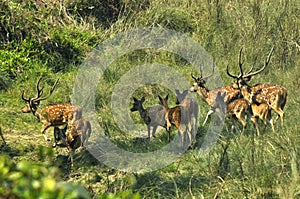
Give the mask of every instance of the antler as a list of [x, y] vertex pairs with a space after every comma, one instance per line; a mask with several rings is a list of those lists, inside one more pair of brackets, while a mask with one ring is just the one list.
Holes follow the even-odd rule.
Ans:
[[203, 77], [203, 71], [201, 66], [200, 69], [200, 77], [197, 78], [193, 76], [192, 72], [191, 74], [192, 78], [197, 82], [198, 81], [201, 79], [207, 79], [213, 75], [214, 73], [215, 64], [213, 64], [212, 73], [209, 75], [205, 77]]
[[239, 67], [240, 71], [240, 74], [238, 78], [242, 77], [243, 75], [243, 71], [242, 67], [243, 63], [242, 64], [241, 59], [243, 47], [242, 46], [239, 53], [238, 62]]
[[239, 77], [231, 74], [229, 71], [229, 66], [227, 65], [226, 71], [228, 76], [229, 76], [235, 79], [238, 79]]
[[36, 101], [41, 101], [47, 99], [49, 97], [50, 97], [54, 90], [59, 80], [59, 77], [55, 82], [50, 90], [49, 94], [48, 95], [48, 96], [41, 98], [40, 97], [43, 91], [44, 86], [42, 89], [39, 89], [38, 87], [40, 86], [38, 86], [40, 79], [39, 80], [37, 85], [38, 92], [39, 95], [40, 93], [39, 97], [34, 99]]
[[42, 78], [43, 77], [39, 77], [39, 78], [36, 85], [37, 95], [37, 97], [32, 99], [28, 98], [27, 100], [24, 96], [25, 91], [23, 89], [22, 94], [22, 99], [26, 102], [30, 102], [30, 100], [35, 100], [40, 99], [38, 98], [42, 95], [44, 87], [43, 86], [40, 90], [40, 82]]
[[[229, 72], [229, 66], [227, 65], [226, 69], [227, 75], [235, 79], [238, 79], [242, 77], [243, 75], [243, 71], [242, 67], [243, 63], [241, 61], [242, 51], [243, 47], [242, 46], [239, 52], [238, 63], [240, 71], [240, 74], [238, 76], [234, 75]], [[250, 69], [251, 72], [253, 67]]]
[[204, 79], [206, 79], [212, 76], [213, 76], [214, 72], [215, 64], [213, 64], [212, 73], [209, 75], [203, 78]]
[[40, 84], [42, 77], [43, 76], [39, 77], [39, 78], [36, 85], [37, 93], [37, 97], [33, 99], [38, 99], [40, 96], [41, 98], [41, 96], [43, 92], [44, 87], [43, 86], [40, 90]]
[[197, 80], [197, 78], [193, 76], [192, 72], [191, 75], [191, 76], [196, 82]]
[[259, 70], [252, 73], [251, 73], [256, 63], [257, 57], [256, 55], [254, 62], [251, 67], [247, 74], [245, 76], [244, 74], [242, 66], [243, 64], [241, 61], [242, 52], [242, 48], [241, 48], [239, 53], [238, 62], [240, 73], [238, 76], [236, 76], [230, 73], [228, 65], [227, 66], [226, 71], [228, 76], [229, 76], [236, 79], [245, 78], [251, 78], [251, 76], [253, 76], [263, 71], [269, 63], [274, 49], [274, 47], [272, 47], [272, 48], [263, 67]]
[[250, 70], [246, 73], [248, 74], [251, 73], [255, 65], [257, 60], [257, 56], [256, 56], [252, 65], [251, 66]]
[[26, 102], [30, 102], [30, 98], [26, 99], [24, 96], [24, 92], [25, 92], [23, 89], [22, 94], [22, 99]]
[[[263, 71], [269, 63], [273, 52], [274, 50], [274, 46], [273, 46], [268, 56], [266, 61], [265, 62], [263, 67], [259, 70], [252, 73], [248, 73], [248, 74], [243, 76], [243, 78], [245, 78], [253, 76]], [[249, 72], [250, 72], [253, 70], [251, 69]]]

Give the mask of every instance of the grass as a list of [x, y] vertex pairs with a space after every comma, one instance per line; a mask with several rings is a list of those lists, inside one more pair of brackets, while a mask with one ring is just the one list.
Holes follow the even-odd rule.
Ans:
[[[4, 14], [0, 21], [10, 28], [2, 29], [9, 32], [1, 33], [0, 85], [0, 125], [6, 144], [0, 142], [1, 156], [6, 154], [13, 165], [25, 161], [36, 163], [43, 168], [55, 168], [60, 173], [54, 178], [57, 182], [81, 183], [93, 198], [269, 198], [299, 198], [300, 193], [299, 160], [300, 153], [298, 128], [300, 80], [299, 49], [299, 21], [297, 17], [299, 12], [296, 1], [279, 1], [272, 0], [260, 2], [249, 0], [242, 3], [233, 1], [166, 1], [152, 0], [150, 1], [138, 1], [133, 5], [126, 1], [120, 1], [118, 5], [95, 2], [67, 2], [63, 5], [59, 2], [52, 3], [65, 9], [61, 18], [55, 6], [31, 8], [36, 2], [18, 4], [5, 2], [0, 6]], [[200, 127], [209, 108], [196, 94], [189, 94], [198, 100], [200, 109], [197, 141], [194, 148], [186, 152], [170, 164], [160, 169], [144, 173], [130, 172], [114, 168], [101, 163], [86, 150], [78, 150], [75, 155], [75, 165], [71, 169], [66, 148], [52, 148], [50, 143], [45, 143], [41, 134], [41, 123], [31, 114], [23, 114], [20, 110], [25, 105], [21, 98], [21, 91], [25, 90], [26, 96], [31, 97], [35, 95], [35, 84], [38, 77], [44, 75], [45, 94], [56, 79], [60, 77], [60, 82], [52, 96], [41, 103], [41, 108], [49, 103], [70, 102], [72, 98], [73, 87], [80, 64], [97, 44], [127, 30], [146, 27], [160, 27], [173, 29], [193, 39], [202, 45], [213, 58], [225, 85], [232, 85], [232, 79], [225, 74], [227, 64], [234, 74], [238, 74], [237, 58], [239, 50], [243, 47], [244, 66], [247, 71], [257, 56], [256, 70], [261, 67], [271, 47], [276, 46], [270, 64], [266, 70], [252, 79], [250, 84], [263, 83], [278, 84], [287, 88], [288, 94], [284, 126], [281, 127], [279, 119], [275, 124], [275, 133], [271, 129], [269, 124], [265, 130], [260, 122], [261, 136], [254, 136], [255, 130], [250, 122], [244, 133], [230, 131], [230, 121], [226, 123], [216, 143], [206, 155], [200, 155], [199, 150], [205, 140], [209, 124]], [[121, 78], [136, 67], [146, 64], [162, 64], [176, 71], [189, 82], [187, 86], [179, 85], [187, 89], [193, 84], [191, 73], [197, 76], [200, 72], [180, 56], [162, 49], [139, 49], [119, 57], [110, 64], [96, 84], [95, 101], [96, 118], [104, 132], [97, 132], [93, 126], [91, 143], [95, 142], [104, 133], [115, 145], [129, 152], [148, 153], [160, 149], [167, 145], [167, 134], [164, 129], [158, 130], [156, 139], [149, 141], [142, 136], [137, 137], [129, 130], [120, 126], [114, 117], [111, 97]], [[158, 103], [158, 95], [164, 96], [169, 93], [171, 106], [175, 106], [175, 92], [157, 83], [141, 86], [133, 90], [127, 99], [119, 102], [133, 122], [139, 125], [143, 136], [146, 132], [146, 128], [137, 112], [131, 114], [132, 96], [139, 98], [146, 96], [145, 108]], [[130, 159], [123, 163], [133, 167], [141, 168], [157, 161], [151, 157], [149, 162], [136, 162]], [[99, 13], [104, 5], [103, 14], [113, 8], [113, 16], [104, 22], [93, 15]], [[131, 86], [143, 77], [137, 73], [122, 86]], [[164, 74], [159, 76], [176, 83], [176, 78]], [[30, 21], [41, 20], [41, 23], [25, 23], [27, 17]], [[9, 16], [20, 24], [15, 24], [3, 16]], [[51, 139], [53, 129], [51, 128], [46, 133]], [[172, 139], [178, 134], [173, 128]], [[213, 78], [207, 86], [213, 88]], [[48, 13], [53, 13], [54, 17], [51, 21]], [[27, 39], [22, 38], [22, 32], [27, 34]], [[99, 5], [96, 10], [92, 10], [94, 5]], [[44, 20], [40, 14], [45, 13]]]
[[[75, 156], [75, 168], [70, 168], [67, 158], [67, 151], [63, 148], [52, 149], [49, 143], [46, 147], [40, 132], [41, 125], [32, 114], [24, 114], [19, 111], [24, 103], [14, 97], [20, 95], [20, 92], [13, 89], [1, 94], [3, 103], [10, 102], [7, 106], [1, 106], [1, 126], [7, 145], [1, 145], [1, 152], [8, 155], [16, 162], [23, 160], [47, 162], [52, 166], [58, 167], [61, 172], [61, 180], [81, 183], [89, 190], [92, 195], [99, 195], [107, 193], [117, 193], [123, 190], [131, 190], [139, 193], [144, 198], [158, 197], [171, 198], [175, 197], [182, 198], [189, 198], [214, 197], [221, 196], [227, 198], [235, 197], [262, 198], [283, 198], [296, 197], [299, 193], [299, 163], [296, 158], [299, 154], [299, 137], [297, 133], [297, 123], [295, 115], [299, 114], [293, 107], [298, 105], [296, 93], [289, 92], [286, 110], [285, 124], [282, 128], [279, 121], [275, 124], [277, 132], [272, 132], [270, 125], [259, 137], [253, 136], [255, 130], [250, 124], [242, 135], [238, 132], [233, 134], [224, 128], [218, 142], [206, 156], [199, 156], [198, 148], [189, 151], [168, 166], [159, 170], [141, 174], [133, 174], [112, 169], [98, 162], [88, 151], [78, 151]], [[150, 143], [144, 139], [138, 139], [124, 132], [118, 130], [110, 114], [102, 116], [105, 112], [110, 113], [110, 109], [101, 107], [98, 115], [103, 126], [106, 122], [111, 140], [126, 151], [145, 152], [156, 150], [167, 144], [167, 135], [163, 129], [157, 133], [157, 138]], [[208, 127], [199, 127], [196, 146], [200, 147]], [[208, 107], [199, 100], [200, 108], [200, 114], [199, 123], [202, 123]], [[145, 87], [138, 90], [138, 96], [144, 95], [153, 89]], [[150, 106], [158, 101], [154, 95], [147, 101], [146, 106]], [[131, 114], [135, 121], [141, 123], [138, 114]], [[296, 73], [286, 73], [290, 76], [297, 76]], [[46, 134], [51, 134], [52, 128]], [[167, 91], [161, 90], [162, 95]], [[143, 89], [149, 91], [144, 94]], [[172, 136], [177, 135], [174, 130]]]

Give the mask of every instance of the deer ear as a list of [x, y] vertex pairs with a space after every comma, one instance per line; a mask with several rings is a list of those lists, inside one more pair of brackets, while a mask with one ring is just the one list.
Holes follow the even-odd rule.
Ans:
[[179, 93], [181, 92], [177, 89], [175, 89], [176, 96], [177, 95], [181, 94]]
[[208, 79], [208, 76], [207, 78], [203, 78], [203, 84], [207, 84], [206, 83]]
[[163, 100], [161, 96], [159, 94], [158, 97], [161, 104], [163, 104]]
[[141, 98], [141, 102], [144, 102], [145, 101], [145, 97], [144, 96]]
[[133, 98], [134, 102], [138, 101], [134, 96]]
[[168, 98], [169, 94], [167, 94], [167, 96], [165, 98], [166, 101], [168, 101]]
[[183, 93], [184, 97], [185, 96], [188, 94], [188, 90], [184, 90]]
[[223, 92], [222, 97], [224, 100], [226, 96], [226, 94], [228, 92]]

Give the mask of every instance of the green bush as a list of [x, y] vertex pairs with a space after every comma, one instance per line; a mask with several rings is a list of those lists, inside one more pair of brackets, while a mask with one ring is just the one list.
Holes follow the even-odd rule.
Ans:
[[55, 199], [62, 198], [66, 199], [79, 198], [90, 198], [89, 193], [80, 185], [75, 184], [71, 183], [63, 182], [58, 181], [59, 173], [57, 169], [53, 167], [46, 167], [42, 165], [31, 162], [26, 161], [22, 161], [16, 164], [14, 163], [6, 156], [1, 155], [0, 158], [0, 196], [6, 197], [8, 198], [13, 197], [29, 199], [36, 198], [51, 198]]

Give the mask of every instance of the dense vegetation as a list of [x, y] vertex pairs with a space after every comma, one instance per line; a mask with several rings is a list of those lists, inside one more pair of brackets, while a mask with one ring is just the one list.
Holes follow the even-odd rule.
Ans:
[[[79, 198], [88, 198], [87, 194], [96, 198], [270, 198], [300, 198], [300, 155], [298, 123], [300, 101], [298, 94], [300, 90], [300, 20], [300, 9], [298, 1], [256, 0], [237, 1], [231, 0], [201, 0], [197, 1], [183, 0], [119, 0], [97, 1], [77, 0], [73, 1], [2, 0], [0, 4], [0, 129], [6, 143], [2, 142], [0, 161], [0, 197], [23, 198]], [[200, 126], [208, 109], [207, 105], [199, 99], [200, 113], [196, 148], [188, 151], [169, 166], [155, 171], [139, 174], [116, 170], [98, 162], [88, 151], [80, 150], [75, 156], [75, 164], [72, 169], [67, 161], [67, 152], [65, 148], [52, 149], [50, 145], [46, 146], [40, 134], [41, 125], [32, 114], [24, 114], [19, 110], [25, 105], [21, 98], [21, 91], [25, 90], [28, 97], [34, 96], [36, 79], [43, 75], [45, 89], [49, 89], [59, 76], [60, 82], [52, 96], [40, 105], [44, 106], [49, 103], [67, 102], [71, 100], [73, 85], [78, 70], [91, 51], [100, 43], [124, 31], [145, 27], [160, 27], [177, 31], [197, 41], [214, 59], [225, 84], [231, 84], [232, 80], [226, 74], [226, 66], [230, 64], [231, 70], [237, 73], [237, 59], [240, 48], [244, 49], [244, 65], [248, 69], [257, 56], [257, 68], [261, 66], [273, 45], [275, 50], [270, 64], [266, 70], [252, 79], [250, 84], [261, 83], [272, 83], [281, 85], [287, 88], [288, 94], [284, 127], [277, 120], [274, 133], [269, 126], [258, 136], [254, 136], [254, 128], [249, 124], [244, 135], [237, 132], [233, 134], [225, 126], [218, 142], [206, 156], [199, 156], [199, 150], [208, 126]], [[140, 49], [120, 57], [111, 64], [99, 81], [96, 96], [96, 109], [99, 122], [114, 143], [128, 151], [147, 152], [160, 148], [167, 144], [167, 135], [163, 129], [157, 133], [157, 138], [149, 143], [120, 130], [113, 118], [110, 103], [113, 90], [119, 78], [134, 66], [149, 63], [159, 63], [174, 67], [192, 83], [191, 72], [198, 73], [185, 60], [170, 52], [150, 49]], [[157, 85], [146, 85], [133, 92], [136, 97], [146, 96], [145, 107], [158, 103], [157, 95], [171, 94], [170, 104], [174, 105], [174, 92]], [[137, 113], [130, 114], [136, 122], [142, 123]], [[46, 133], [52, 136], [52, 127]]]

